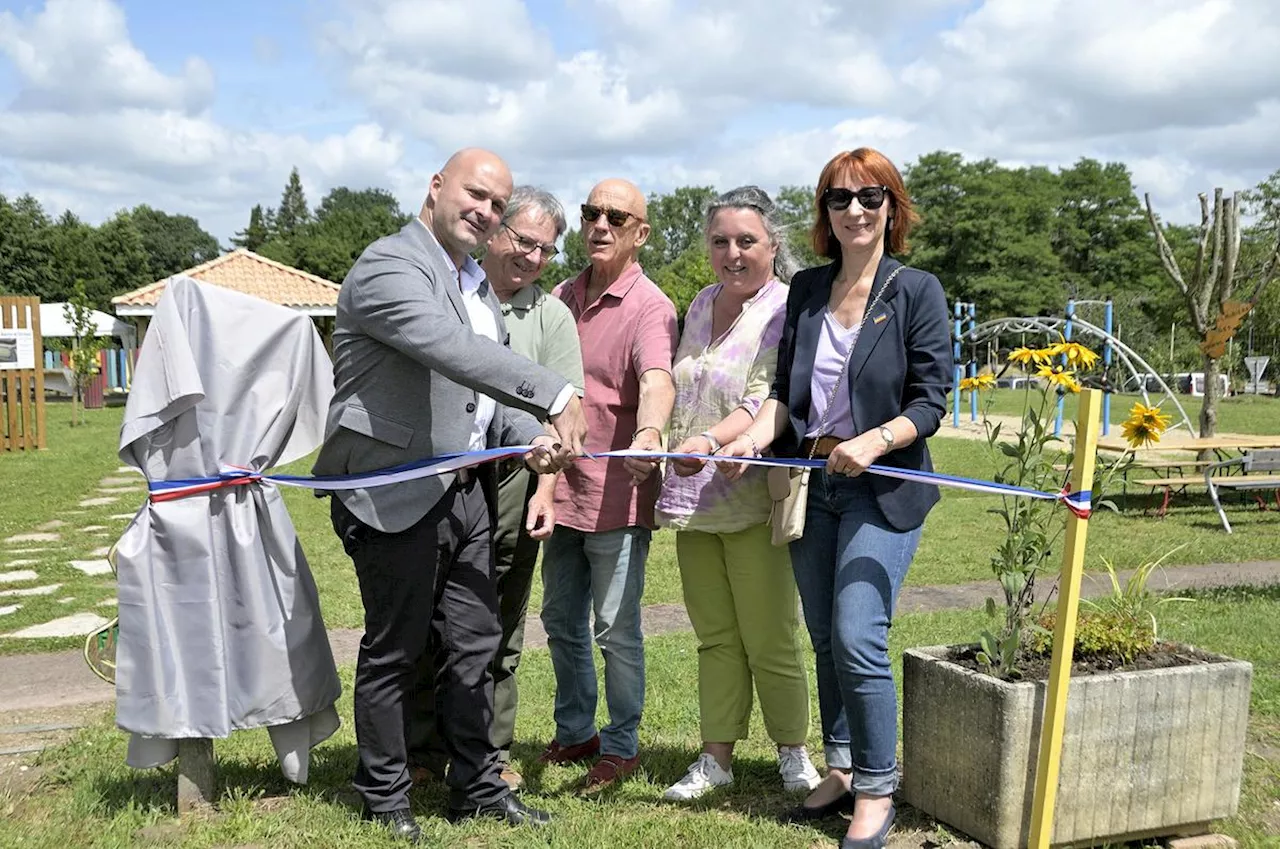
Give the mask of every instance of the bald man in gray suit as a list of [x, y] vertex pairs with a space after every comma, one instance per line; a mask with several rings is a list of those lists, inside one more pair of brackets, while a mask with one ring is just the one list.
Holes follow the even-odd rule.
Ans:
[[[326, 438], [314, 468], [317, 475], [350, 474], [386, 468], [438, 455], [509, 445], [535, 445], [525, 459], [537, 472], [552, 473], [580, 454], [587, 429], [580, 402], [566, 379], [509, 351], [498, 301], [470, 253], [496, 232], [513, 185], [504, 161], [488, 151], [469, 149], [457, 152], [433, 178], [419, 218], [366, 249], [344, 280], [339, 298], [334, 343], [335, 394], [328, 415]], [[449, 819], [493, 816], [513, 824], [544, 825], [550, 816], [524, 806], [502, 781], [495, 748], [489, 739], [493, 690], [490, 664], [501, 637], [492, 548], [492, 467], [366, 489], [333, 491], [331, 511], [334, 528], [354, 563], [366, 612], [355, 679], [355, 720], [359, 757], [354, 783], [365, 802], [365, 816], [388, 826], [400, 837], [417, 841], [423, 836], [410, 811], [405, 726], [418, 666], [433, 638], [440, 651], [435, 697], [441, 732], [451, 759]], [[537, 420], [549, 420], [554, 436]]]

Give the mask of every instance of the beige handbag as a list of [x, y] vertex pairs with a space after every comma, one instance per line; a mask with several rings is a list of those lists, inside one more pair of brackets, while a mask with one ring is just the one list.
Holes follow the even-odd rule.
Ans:
[[[770, 467], [767, 475], [769, 495], [773, 503], [770, 516], [772, 545], [781, 547], [803, 536], [805, 525], [811, 468]], [[846, 372], [857, 341], [856, 339], [846, 356], [844, 366], [830, 392], [820, 425], [807, 459], [813, 460], [819, 439], [823, 436], [829, 414]], [[905, 266], [899, 266], [886, 279], [866, 308], [859, 324], [859, 338], [868, 316], [878, 304], [887, 286]]]

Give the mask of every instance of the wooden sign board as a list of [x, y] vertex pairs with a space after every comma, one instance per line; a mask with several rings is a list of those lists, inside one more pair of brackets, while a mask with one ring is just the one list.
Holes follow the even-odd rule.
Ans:
[[44, 393], [43, 345], [40, 331], [39, 300], [33, 297], [0, 296], [0, 452], [29, 451], [46, 448], [46, 429]]

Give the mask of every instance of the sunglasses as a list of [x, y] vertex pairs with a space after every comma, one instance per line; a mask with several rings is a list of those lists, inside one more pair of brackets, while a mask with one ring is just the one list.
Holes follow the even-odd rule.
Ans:
[[821, 200], [829, 210], [840, 211], [849, 208], [855, 197], [862, 208], [869, 211], [878, 209], [884, 204], [889, 190], [887, 186], [868, 186], [855, 191], [845, 188], [828, 188], [823, 192]]
[[560, 252], [554, 243], [543, 244], [520, 234], [504, 222], [503, 227], [508, 233], [513, 243], [520, 252], [525, 255], [532, 254], [535, 250], [540, 249], [542, 258], [546, 260], [552, 260]]
[[638, 221], [643, 221], [640, 217], [631, 212], [588, 204], [582, 204], [580, 208], [583, 221], [587, 223], [595, 223], [603, 212], [608, 222], [612, 227], [622, 227], [632, 216]]

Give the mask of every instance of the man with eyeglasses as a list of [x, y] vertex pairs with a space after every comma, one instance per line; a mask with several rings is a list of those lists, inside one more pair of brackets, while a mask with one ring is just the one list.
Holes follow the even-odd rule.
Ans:
[[[509, 198], [498, 233], [490, 241], [480, 266], [498, 300], [512, 350], [568, 380], [580, 397], [583, 393], [582, 358], [573, 316], [565, 304], [536, 285], [541, 272], [559, 251], [555, 244], [567, 228], [563, 207], [553, 195], [536, 187], [518, 186]], [[510, 755], [518, 706], [517, 671], [523, 647], [526, 615], [540, 542], [550, 536], [555, 523], [554, 496], [557, 475], [536, 475], [521, 460], [513, 459], [498, 463], [494, 551], [502, 640], [491, 666], [494, 683], [494, 701], [491, 737], [498, 750], [502, 779], [515, 790], [524, 780], [512, 766]], [[414, 783], [423, 783], [443, 775], [448, 756], [436, 732], [433, 699], [424, 699], [418, 706], [411, 733], [410, 758]]]
[[[639, 607], [659, 481], [650, 463], [588, 459], [566, 468], [555, 492], [556, 526], [544, 549], [542, 617], [556, 677], [555, 736], [539, 759], [545, 763], [568, 764], [599, 757], [581, 784], [582, 793], [595, 794], [633, 772], [638, 763], [638, 729], [644, 702], [644, 656]], [[558, 285], [554, 294], [567, 304], [575, 320], [582, 349], [586, 392], [584, 405], [589, 425], [587, 454], [619, 449], [661, 450], [675, 392], [670, 369], [678, 338], [674, 304], [644, 274], [636, 259], [650, 232], [645, 200], [638, 188], [625, 180], [611, 179], [598, 184], [581, 207], [581, 228], [591, 265], [579, 275]], [[604, 658], [604, 682], [610, 722], [597, 732], [595, 721], [598, 694], [591, 639], [594, 613], [594, 638]]]

